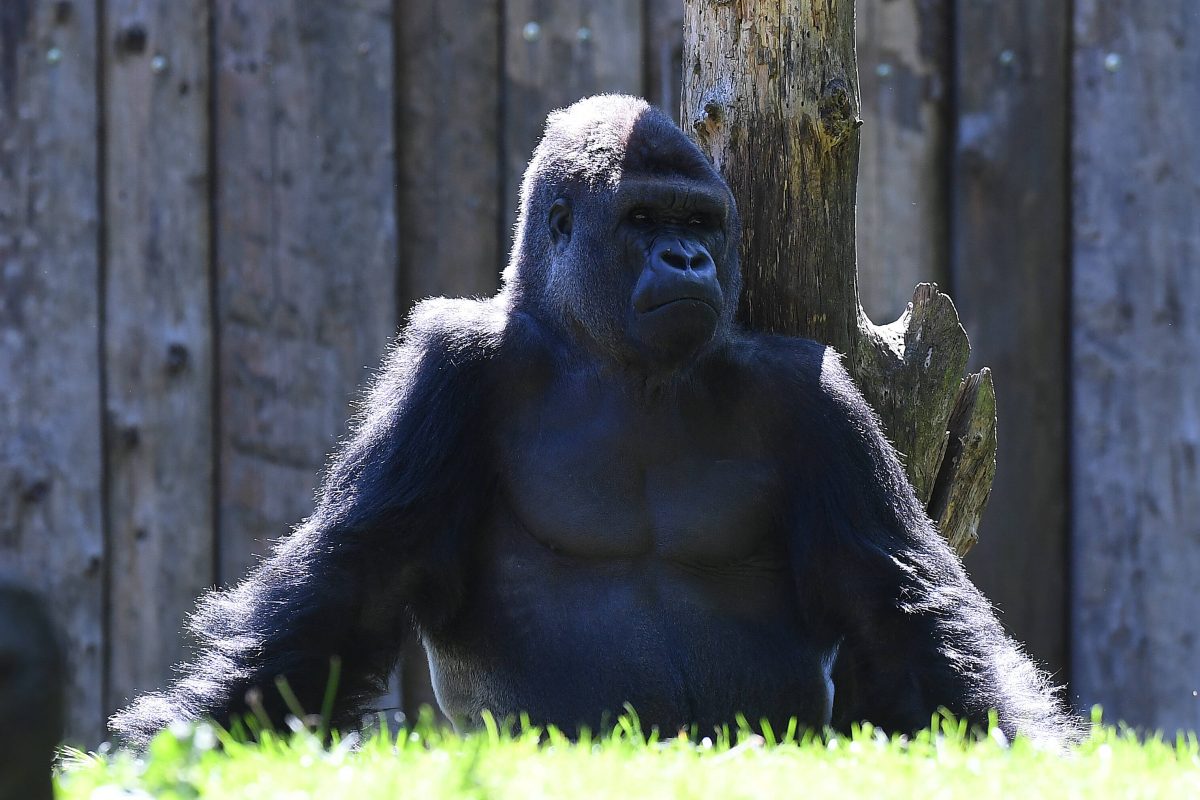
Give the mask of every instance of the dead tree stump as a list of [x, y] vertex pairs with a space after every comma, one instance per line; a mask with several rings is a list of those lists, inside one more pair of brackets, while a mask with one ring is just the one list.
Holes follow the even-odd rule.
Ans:
[[904, 457], [909, 478], [942, 532], [960, 556], [973, 545], [995, 471], [996, 427], [994, 386], [988, 369], [963, 378], [970, 348], [952, 301], [933, 284], [918, 285], [908, 310], [896, 322], [876, 326], [866, 317], [859, 302], [855, 245], [855, 205], [860, 125], [853, 0], [685, 0], [682, 122], [729, 182], [744, 220], [741, 256], [746, 283], [739, 318], [752, 328], [813, 338], [839, 350], [860, 389], [879, 414], [886, 432]]

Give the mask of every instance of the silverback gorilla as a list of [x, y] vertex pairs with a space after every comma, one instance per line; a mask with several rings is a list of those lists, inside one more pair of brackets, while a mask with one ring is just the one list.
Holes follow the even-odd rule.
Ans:
[[114, 732], [137, 745], [174, 720], [209, 717], [224, 725], [247, 710], [247, 690], [258, 688], [268, 716], [287, 714], [274, 682], [283, 675], [306, 711], [320, 709], [335, 655], [341, 662], [332, 723], [353, 726], [363, 703], [379, 693], [406, 636], [415, 628], [426, 648], [439, 704], [458, 728], [477, 725], [484, 710], [575, 731], [601, 728], [629, 702], [646, 728], [707, 730], [736, 718], [844, 729], [860, 719], [899, 733], [923, 728], [940, 707], [982, 726], [994, 708], [1004, 731], [1055, 741], [1072, 727], [1040, 672], [1018, 651], [918, 503], [892, 448], [834, 352], [810, 340], [750, 332], [737, 326], [739, 220], [730, 191], [706, 158], [666, 117], [636, 98], [601, 95], [552, 114], [524, 178], [517, 238], [501, 291], [491, 299], [430, 299], [419, 304], [375, 381], [349, 438], [335, 456], [312, 514], [237, 587], [204, 597], [191, 623], [202, 647], [169, 690], [142, 697], [112, 719]]

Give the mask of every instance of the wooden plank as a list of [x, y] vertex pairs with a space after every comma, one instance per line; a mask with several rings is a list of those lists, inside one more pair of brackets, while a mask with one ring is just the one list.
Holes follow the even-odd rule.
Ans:
[[111, 711], [137, 694], [166, 684], [173, 666], [187, 655], [181, 628], [199, 593], [214, 581], [212, 351], [208, 193], [208, 13], [206, 0], [108, 0], [103, 18], [106, 191], [105, 204], [107, 263], [105, 337], [108, 491], [112, 585], [110, 614], [111, 658], [108, 693]]
[[500, 110], [501, 88], [496, 76], [500, 65], [500, 0], [413, 0], [397, 16], [397, 140], [398, 146], [401, 292], [404, 309], [420, 298], [435, 295], [460, 296], [493, 293], [497, 287], [503, 263], [500, 204]]
[[504, 139], [506, 155], [503, 204], [509, 231], [515, 219], [520, 180], [533, 149], [540, 138], [546, 115], [553, 109], [568, 105], [583, 96], [604, 92], [639, 93], [643, 84], [643, 10], [640, 0], [565, 0], [551, 4], [541, 0], [510, 0], [505, 3], [505, 58]]
[[678, 122], [682, 103], [682, 76], [684, 5], [682, 0], [646, 0], [643, 66], [643, 96]]
[[226, 583], [237, 580], [268, 546], [312, 510], [314, 488], [336, 438], [344, 433], [349, 404], [396, 330], [395, 159], [392, 104], [393, 26], [390, 0], [261, 3], [250, 0], [218, 0], [215, 4], [218, 336], [219, 342], [219, 579]]
[[1159, 730], [1200, 729], [1200, 643], [1194, 614], [1200, 607], [1200, 480], [1196, 459], [1200, 446], [1200, 314], [1200, 155], [1195, 126], [1200, 116], [1200, 38], [1194, 0], [1166, 0], [1151, 4], [1128, 0], [1080, 0], [1074, 5], [1073, 202], [1074, 283], [1072, 288], [1073, 470], [1073, 686], [1083, 707], [1102, 702], [1107, 718]]
[[[399, 246], [402, 313], [421, 297], [490, 294], [498, 287], [508, 236], [500, 209], [502, 153], [500, 142], [501, 82], [496, 78], [501, 68], [501, 5], [499, 0], [415, 0], [396, 15]], [[401, 672], [381, 707], [403, 708], [412, 719], [423, 705], [436, 706], [421, 643], [413, 639], [404, 649]]]
[[997, 470], [988, 512], [982, 520], [979, 543], [965, 561], [974, 580], [1002, 611], [1002, 620], [1034, 656], [1062, 678], [1066, 667], [1066, 493], [1065, 382], [1066, 190], [1067, 8], [1054, 0], [984, 3], [961, 0], [956, 7], [957, 115], [953, 158], [952, 291], [973, 346], [972, 363], [993, 369], [999, 417]]
[[101, 323], [98, 190], [96, 4], [5, 0], [0, 15], [0, 387], [0, 563], [44, 593], [63, 639], [70, 670], [66, 696], [68, 740], [94, 747], [104, 732], [103, 682], [106, 573], [100, 421], [102, 382], [99, 358], [99, 332]]
[[880, 324], [893, 321], [903, 312], [917, 283], [927, 280], [944, 284], [947, 278], [948, 220], [946, 173], [948, 166], [948, 104], [950, 83], [950, 0], [856, 0], [856, 16], [862, 119], [857, 205], [857, 242], [860, 300], [869, 317]]

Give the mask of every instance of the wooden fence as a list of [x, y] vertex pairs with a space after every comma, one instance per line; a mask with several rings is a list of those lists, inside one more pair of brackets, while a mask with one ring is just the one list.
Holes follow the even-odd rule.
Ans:
[[[0, 564], [48, 592], [71, 656], [70, 729], [74, 740], [95, 744], [107, 714], [133, 693], [160, 685], [185, 653], [178, 630], [199, 591], [236, 580], [268, 545], [311, 511], [314, 484], [360, 386], [415, 298], [493, 292], [507, 251], [519, 177], [548, 110], [599, 90], [641, 93], [674, 112], [679, 100], [681, 0], [287, 0], [2, 0], [0, 29]], [[1034, 655], [1073, 683], [1072, 699], [1146, 725], [1200, 728], [1200, 646], [1191, 620], [1200, 602], [1200, 498], [1195, 461], [1200, 439], [1200, 370], [1195, 353], [1200, 285], [1200, 166], [1194, 125], [1200, 113], [1200, 21], [1188, 0], [1010, 0], [858, 0], [864, 121], [859, 206], [861, 281], [869, 314], [894, 319], [918, 279], [949, 285], [981, 363], [993, 367], [999, 396], [1000, 450], [996, 486], [969, 569]]]

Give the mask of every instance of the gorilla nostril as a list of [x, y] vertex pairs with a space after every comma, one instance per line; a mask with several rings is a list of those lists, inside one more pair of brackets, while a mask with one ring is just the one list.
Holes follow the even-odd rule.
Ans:
[[681, 270], [687, 269], [690, 265], [691, 259], [681, 253], [675, 252], [670, 248], [666, 248], [660, 254], [661, 260], [670, 267]]

